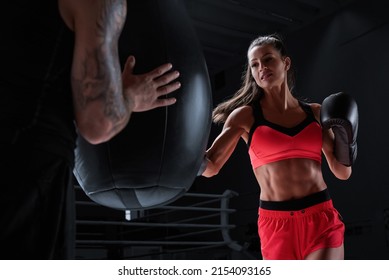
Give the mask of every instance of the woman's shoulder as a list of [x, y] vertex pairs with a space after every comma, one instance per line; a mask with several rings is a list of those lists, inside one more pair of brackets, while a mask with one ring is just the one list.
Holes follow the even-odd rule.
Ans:
[[233, 110], [229, 116], [227, 121], [230, 123], [239, 124], [239, 126], [246, 126], [247, 124], [252, 122], [253, 116], [252, 111], [252, 107], [249, 105], [243, 105], [245, 106], [241, 106]]
[[312, 109], [312, 110], [317, 111], [317, 110], [320, 111], [321, 105], [322, 104], [316, 103], [308, 103]]
[[307, 103], [307, 105], [309, 105], [315, 117], [315, 118], [319, 120], [320, 118], [320, 114], [321, 104], [317, 103]]
[[231, 114], [232, 117], [247, 117], [252, 115], [252, 106], [248, 105], [243, 105], [245, 106], [241, 106], [233, 110]]

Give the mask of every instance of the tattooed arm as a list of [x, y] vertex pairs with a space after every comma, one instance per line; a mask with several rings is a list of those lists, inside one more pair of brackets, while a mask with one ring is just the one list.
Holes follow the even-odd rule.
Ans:
[[122, 130], [127, 124], [133, 111], [146, 111], [157, 107], [170, 105], [176, 102], [174, 98], [160, 99], [158, 97], [169, 93], [181, 87], [178, 82], [170, 83], [180, 75], [177, 71], [169, 71], [173, 67], [169, 64], [163, 65], [146, 74], [138, 75], [131, 74], [135, 64], [135, 57], [129, 56], [122, 75], [119, 62], [118, 51], [118, 40], [125, 22], [126, 14], [126, 0], [59, 0], [59, 9], [65, 22], [75, 33], [75, 44], [71, 78], [73, 93], [75, 119], [79, 132], [88, 141], [95, 144], [104, 142], [110, 139]]

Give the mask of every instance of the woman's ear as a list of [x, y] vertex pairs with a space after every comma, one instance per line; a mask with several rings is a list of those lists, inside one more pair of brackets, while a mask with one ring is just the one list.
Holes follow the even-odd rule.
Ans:
[[285, 57], [285, 61], [284, 59], [285, 65], [285, 70], [288, 71], [289, 70], [291, 65], [291, 61], [290, 57]]

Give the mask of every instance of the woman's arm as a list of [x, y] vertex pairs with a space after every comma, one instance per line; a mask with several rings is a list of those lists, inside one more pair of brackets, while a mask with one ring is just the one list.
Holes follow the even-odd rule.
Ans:
[[252, 110], [250, 106], [245, 106], [234, 110], [227, 119], [223, 127], [222, 131], [217, 137], [214, 141], [210, 148], [206, 152], [206, 156], [208, 163], [206, 168], [202, 175], [206, 177], [211, 177], [218, 174], [220, 170], [233, 153], [240, 138], [248, 135], [248, 128], [251, 121], [252, 123]]

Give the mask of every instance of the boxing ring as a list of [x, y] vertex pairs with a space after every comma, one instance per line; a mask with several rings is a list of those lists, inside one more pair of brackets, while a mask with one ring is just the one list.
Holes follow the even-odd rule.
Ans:
[[[159, 259], [170, 258], [191, 251], [221, 248], [244, 253], [246, 249], [236, 241], [232, 239], [230, 233], [236, 226], [230, 222], [230, 216], [237, 211], [230, 207], [230, 201], [239, 196], [235, 191], [227, 190], [220, 194], [195, 193], [187, 192], [181, 198], [171, 204], [152, 209], [140, 210], [115, 210], [107, 208], [85, 198], [78, 198], [76, 202], [77, 209], [82, 209], [82, 216], [78, 213], [76, 223], [77, 227], [76, 244], [77, 258], [90, 258], [90, 256], [103, 259], [107, 258], [124, 259], [153, 258]], [[86, 209], [93, 213], [105, 211], [103, 215], [88, 215]], [[76, 192], [82, 192], [79, 186], [76, 186]]]

